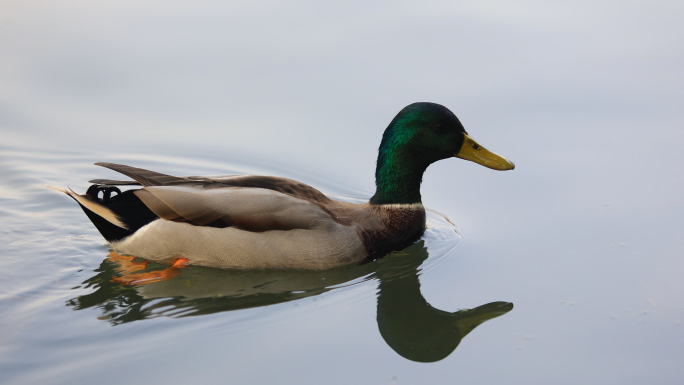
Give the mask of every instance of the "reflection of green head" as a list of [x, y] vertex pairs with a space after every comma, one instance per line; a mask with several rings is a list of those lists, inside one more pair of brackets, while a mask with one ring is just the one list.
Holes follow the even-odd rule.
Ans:
[[443, 359], [453, 352], [463, 338], [481, 323], [504, 314], [513, 309], [513, 304], [506, 302], [493, 302], [476, 308], [457, 311], [452, 313], [433, 308], [422, 296], [418, 276], [418, 266], [428, 257], [422, 241], [404, 250], [399, 256], [391, 254], [379, 261], [381, 265], [392, 266], [391, 270], [379, 265], [377, 275], [380, 280], [377, 309], [377, 319], [379, 331], [387, 344], [401, 356], [410, 360], [420, 362], [435, 362]]
[[461, 310], [453, 313], [442, 311], [434, 308], [424, 301], [420, 304], [403, 304], [402, 314], [389, 310], [381, 303], [382, 299], [378, 298], [378, 325], [381, 335], [390, 347], [403, 357], [416, 362], [434, 362], [444, 359], [454, 351], [464, 337], [477, 326], [486, 321], [504, 314], [513, 309], [513, 304], [508, 302], [494, 302], [472, 309]]

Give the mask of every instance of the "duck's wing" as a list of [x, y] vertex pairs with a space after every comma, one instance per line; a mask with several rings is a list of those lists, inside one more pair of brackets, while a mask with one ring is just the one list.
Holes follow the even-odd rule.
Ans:
[[89, 183], [102, 185], [115, 186], [120, 186], [133, 185], [138, 186], [142, 185], [139, 182], [135, 181], [126, 181], [107, 179], [92, 179], [94, 180], [89, 180]]
[[276, 191], [280, 193], [324, 203], [332, 201], [320, 191], [304, 183], [287, 178], [270, 176], [242, 175], [212, 176], [199, 176], [177, 177], [148, 170], [114, 163], [100, 162], [94, 164], [116, 171], [132, 178], [135, 181], [124, 181], [104, 179], [91, 180], [90, 183], [109, 185], [131, 185], [154, 186], [192, 186], [207, 189], [231, 187], [237, 187], [263, 189]]
[[189, 181], [184, 183], [190, 184], [203, 183], [203, 188], [212, 188], [235, 187], [262, 189], [276, 191], [283, 194], [324, 203], [331, 202], [331, 199], [318, 190], [307, 184], [294, 180], [282, 177], [251, 175], [230, 175], [232, 176], [204, 177], [193, 176], [187, 177]]
[[323, 205], [318, 202], [285, 194], [272, 190], [259, 188], [229, 187], [204, 189], [188, 185], [179, 185], [175, 186], [148, 186], [134, 192], [137, 197], [155, 214], [161, 218], [177, 222], [186, 222], [194, 225], [224, 228], [231, 227], [257, 232], [276, 230], [309, 229], [335, 221], [335, 216]]
[[129, 181], [124, 181], [101, 179], [91, 180], [90, 183], [93, 183], [109, 185], [135, 185], [139, 184], [145, 186], [155, 186], [164, 185], [172, 183], [185, 182], [187, 178], [178, 177], [130, 166], [105, 162], [99, 162], [94, 165], [105, 167], [125, 175], [135, 180], [135, 182]]

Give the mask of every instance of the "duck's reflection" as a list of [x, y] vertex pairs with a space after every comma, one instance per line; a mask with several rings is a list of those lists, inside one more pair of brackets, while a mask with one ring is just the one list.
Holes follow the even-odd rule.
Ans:
[[[68, 305], [78, 309], [97, 307], [102, 310], [101, 319], [106, 319], [114, 325], [161, 316], [183, 317], [276, 304], [321, 294], [353, 281], [378, 280], [379, 284], [377, 307], [377, 322], [381, 335], [390, 347], [403, 357], [417, 362], [434, 362], [447, 357], [460, 343], [461, 339], [481, 323], [504, 314], [513, 309], [513, 303], [494, 302], [471, 309], [460, 310], [452, 313], [433, 308], [420, 293], [419, 266], [429, 257], [424, 242], [420, 241], [400, 252], [394, 252], [379, 260], [364, 265], [321, 271], [235, 270], [225, 270], [191, 266], [181, 269], [143, 263], [114, 253], [96, 270], [97, 274], [84, 282], [87, 287], [93, 287], [95, 291], [68, 301]], [[147, 281], [137, 280], [137, 285], [125, 285], [120, 282], [135, 281], [129, 277], [149, 273]]]

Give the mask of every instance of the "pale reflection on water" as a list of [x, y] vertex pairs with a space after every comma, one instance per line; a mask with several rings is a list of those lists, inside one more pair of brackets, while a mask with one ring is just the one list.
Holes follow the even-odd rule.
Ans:
[[[102, 315], [98, 317], [115, 325], [163, 316], [176, 317], [196, 316], [277, 304], [322, 294], [332, 290], [341, 290], [353, 284], [378, 284], [377, 315], [378, 329], [388, 345], [404, 358], [419, 362], [435, 362], [443, 359], [453, 352], [465, 336], [483, 322], [507, 313], [514, 305], [507, 302], [493, 302], [471, 309], [463, 309], [453, 312], [442, 311], [431, 306], [420, 293], [419, 268], [429, 257], [425, 241], [421, 241], [399, 252], [393, 252], [377, 261], [361, 265], [320, 271], [254, 270], [226, 270], [191, 266], [180, 270], [180, 274], [170, 279], [137, 286], [125, 286], [113, 280], [117, 275], [117, 263], [106, 259], [96, 271], [96, 275], [83, 282], [86, 287], [94, 292], [68, 300], [67, 304], [79, 310], [95, 307], [102, 311]], [[155, 265], [151, 270], [163, 268]]]

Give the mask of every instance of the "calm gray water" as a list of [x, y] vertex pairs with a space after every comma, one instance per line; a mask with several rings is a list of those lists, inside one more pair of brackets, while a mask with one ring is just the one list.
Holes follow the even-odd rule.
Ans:
[[[0, 15], [0, 384], [230, 383], [345, 384], [550, 384], [680, 384], [684, 379], [684, 299], [683, 174], [684, 5], [675, 1], [441, 2], [347, 2], [335, 5], [303, 2], [50, 2], [3, 1]], [[115, 177], [113, 172], [91, 165], [97, 161], [117, 162], [177, 175], [244, 173], [279, 175], [301, 180], [342, 199], [367, 199], [373, 192], [374, 159], [383, 129], [402, 107], [418, 100], [444, 104], [457, 114], [471, 135], [485, 146], [514, 160], [517, 169], [500, 173], [453, 158], [430, 166], [423, 181], [423, 201], [431, 210], [428, 233], [415, 245], [369, 264], [322, 272], [234, 271], [189, 267], [170, 280], [136, 288], [110, 282], [118, 273], [104, 241], [74, 202], [46, 185], [85, 191], [89, 179]]]

